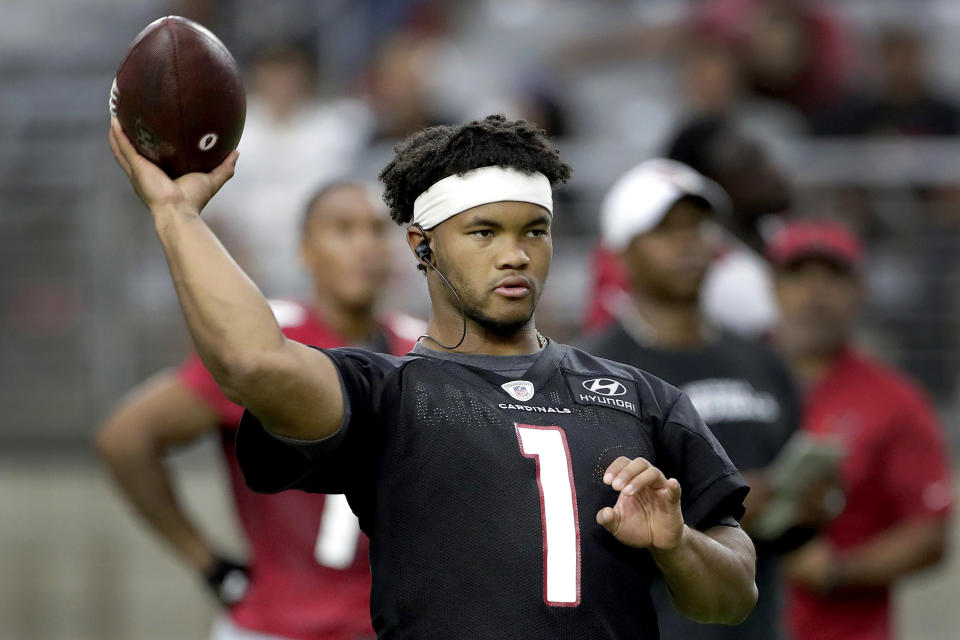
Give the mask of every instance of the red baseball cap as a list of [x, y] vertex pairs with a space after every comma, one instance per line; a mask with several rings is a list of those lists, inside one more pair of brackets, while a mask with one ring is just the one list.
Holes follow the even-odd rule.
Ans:
[[864, 255], [863, 247], [859, 239], [843, 226], [828, 220], [803, 220], [788, 223], [778, 230], [767, 245], [766, 252], [767, 257], [774, 267], [782, 267], [804, 258], [822, 258], [833, 261], [852, 270], [857, 270], [861, 266]]

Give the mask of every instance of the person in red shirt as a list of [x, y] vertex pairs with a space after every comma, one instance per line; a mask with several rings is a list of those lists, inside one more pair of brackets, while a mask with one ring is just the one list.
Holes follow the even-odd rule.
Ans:
[[[373, 636], [369, 610], [370, 574], [367, 556], [368, 544], [343, 496], [288, 491], [275, 495], [258, 494], [248, 489], [241, 475], [234, 448], [236, 427], [244, 409], [228, 401], [195, 353], [178, 368], [159, 373], [130, 392], [98, 431], [97, 444], [123, 494], [151, 527], [187, 565], [203, 576], [226, 608], [211, 633], [214, 640], [266, 639], [319, 640], [352, 640]], [[319, 191], [307, 206], [302, 228], [301, 256], [312, 277], [315, 297], [310, 305], [281, 299], [270, 302], [278, 323], [288, 338], [323, 348], [357, 345], [399, 355], [409, 352], [425, 325], [403, 313], [379, 317], [375, 307], [388, 276], [387, 213], [365, 184], [345, 181], [332, 184]], [[164, 459], [172, 448], [214, 433], [219, 434], [238, 518], [248, 542], [249, 558], [245, 565], [226, 559], [180, 507]]]
[[850, 339], [863, 298], [863, 251], [857, 239], [837, 224], [823, 221], [804, 221], [786, 225], [773, 238], [766, 251], [775, 271], [775, 289], [781, 312], [778, 342], [805, 391], [805, 429], [814, 436], [839, 440], [846, 451], [840, 471], [846, 503], [822, 534], [794, 553], [786, 564], [789, 583], [788, 623], [796, 640], [885, 640], [892, 637], [891, 588], [902, 577], [938, 563], [944, 554], [953, 499], [946, 451], [934, 411], [915, 384], [901, 374], [857, 351]]

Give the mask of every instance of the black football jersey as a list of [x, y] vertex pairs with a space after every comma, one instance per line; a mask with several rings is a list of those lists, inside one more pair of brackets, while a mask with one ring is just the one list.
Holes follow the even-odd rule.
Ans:
[[648, 552], [621, 544], [595, 521], [596, 512], [615, 503], [618, 494], [602, 482], [603, 471], [617, 456], [645, 457], [681, 484], [685, 523], [700, 530], [719, 524], [736, 525], [748, 487], [685, 396], [655, 377], [550, 341], [521, 378], [515, 380], [484, 369], [425, 355], [394, 357], [352, 349], [326, 350], [338, 367], [345, 399], [345, 416], [339, 431], [325, 439], [309, 443], [271, 437], [248, 412], [239, 426], [237, 453], [249, 486], [269, 493], [294, 488], [312, 492], [345, 493], [371, 543], [373, 622], [380, 638], [643, 639], [660, 637], [648, 585], [657, 568]]

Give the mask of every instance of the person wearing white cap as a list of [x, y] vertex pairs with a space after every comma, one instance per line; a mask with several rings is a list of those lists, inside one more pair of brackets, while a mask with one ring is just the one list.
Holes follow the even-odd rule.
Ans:
[[[714, 219], [729, 210], [727, 197], [719, 186], [687, 166], [670, 160], [654, 159], [642, 163], [617, 180], [601, 204], [602, 244], [621, 259], [631, 286], [616, 303], [614, 324], [582, 345], [589, 352], [645, 370], [676, 386], [689, 395], [709, 427], [752, 487], [743, 524], [747, 530], [764, 507], [769, 493], [765, 469], [797, 428], [799, 402], [786, 366], [770, 349], [717, 328], [702, 312], [699, 298], [720, 235]], [[655, 583], [653, 591], [663, 638], [736, 639], [782, 638], [779, 554], [770, 542], [757, 542], [759, 605], [741, 626], [699, 625], [676, 614], [662, 580]]]

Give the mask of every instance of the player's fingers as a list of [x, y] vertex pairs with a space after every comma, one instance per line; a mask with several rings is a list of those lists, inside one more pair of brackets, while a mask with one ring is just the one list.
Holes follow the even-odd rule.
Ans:
[[620, 522], [619, 516], [613, 507], [605, 507], [598, 512], [596, 518], [597, 522], [612, 534], [615, 534], [619, 528]]
[[636, 476], [648, 468], [652, 466], [649, 461], [641, 457], [632, 460], [619, 471], [614, 478], [611, 485], [615, 490], [620, 491]]
[[123, 171], [129, 176], [133, 173], [129, 163], [123, 155], [120, 149], [113, 126], [112, 125], [108, 135], [108, 138], [111, 150], [116, 161]]
[[127, 164], [129, 176], [139, 179], [138, 175], [145, 166], [152, 167], [154, 166], [151, 162], [142, 156], [122, 130], [118, 120], [114, 119], [112, 132], [122, 157]]
[[623, 468], [627, 466], [631, 461], [630, 459], [624, 456], [620, 456], [611, 463], [606, 470], [603, 477], [603, 483], [610, 485]]
[[666, 481], [666, 489], [665, 489], [668, 500], [672, 503], [679, 504], [681, 499], [682, 491], [679, 481], [675, 478], [671, 478]]
[[239, 154], [238, 150], [234, 150], [225, 158], [223, 162], [214, 169], [210, 174], [211, 179], [215, 190], [217, 190], [234, 175], [235, 168]]
[[633, 495], [644, 488], [657, 489], [665, 487], [668, 482], [662, 473], [658, 468], [649, 465], [648, 467], [628, 481], [621, 492], [626, 495]]
[[123, 158], [127, 161], [128, 165], [132, 168], [134, 164], [134, 159], [138, 153], [123, 131], [118, 120], [114, 118], [111, 123], [111, 133], [119, 151]]

